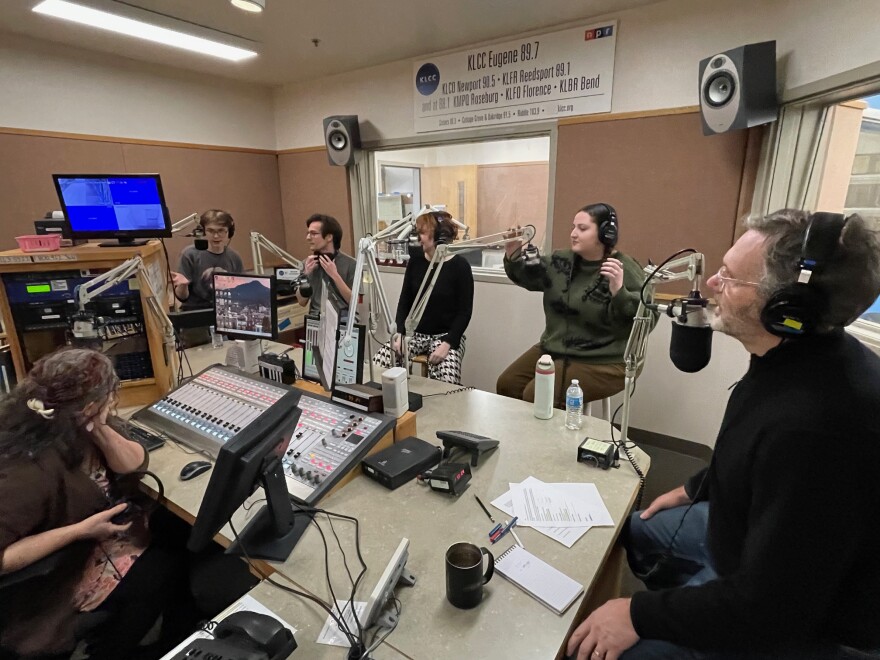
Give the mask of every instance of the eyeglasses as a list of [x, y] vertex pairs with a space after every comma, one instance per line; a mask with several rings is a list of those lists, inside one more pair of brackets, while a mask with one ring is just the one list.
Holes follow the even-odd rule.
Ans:
[[726, 267], [723, 265], [715, 275], [720, 281], [720, 284], [717, 289], [718, 292], [722, 292], [727, 283], [754, 287], [756, 288], [761, 286], [760, 283], [742, 280], [730, 277], [727, 275], [728, 271]]
[[218, 236], [224, 236], [228, 234], [228, 228], [221, 228], [217, 229], [211, 228], [205, 228], [205, 235]]
[[322, 234], [318, 231], [307, 231], [306, 235], [309, 237], [318, 237]]

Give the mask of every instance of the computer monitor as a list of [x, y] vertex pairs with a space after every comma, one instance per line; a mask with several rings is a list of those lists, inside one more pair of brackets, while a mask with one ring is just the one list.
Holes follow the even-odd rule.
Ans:
[[309, 514], [294, 512], [288, 491], [282, 463], [282, 458], [302, 412], [297, 406], [301, 393], [292, 389], [283, 396], [221, 447], [191, 532], [187, 547], [194, 552], [202, 551], [231, 518], [233, 514], [260, 484], [264, 487], [267, 505], [239, 532], [238, 539], [226, 552], [242, 555], [245, 551], [248, 556], [279, 561], [286, 560], [310, 520]]
[[144, 239], [172, 237], [172, 225], [166, 204], [159, 174], [53, 174], [53, 179], [65, 218], [69, 222], [71, 239], [88, 239], [117, 238], [117, 243], [100, 243], [102, 247], [136, 246], [146, 244]]
[[214, 289], [215, 331], [234, 339], [257, 340], [255, 339], [275, 339], [277, 335], [277, 305], [274, 278], [269, 276], [221, 273], [215, 273], [213, 277]]

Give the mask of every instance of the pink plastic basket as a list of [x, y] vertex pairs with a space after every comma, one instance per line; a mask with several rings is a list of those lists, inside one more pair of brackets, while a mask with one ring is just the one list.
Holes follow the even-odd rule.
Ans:
[[54, 251], [60, 249], [61, 234], [47, 234], [45, 235], [26, 235], [15, 237], [20, 249], [24, 252], [41, 252]]

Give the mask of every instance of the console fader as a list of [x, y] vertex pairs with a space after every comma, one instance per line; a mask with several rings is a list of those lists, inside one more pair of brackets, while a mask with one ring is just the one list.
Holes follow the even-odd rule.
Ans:
[[[244, 373], [233, 367], [215, 365], [201, 372], [188, 382], [167, 394], [164, 398], [134, 415], [132, 421], [164, 434], [197, 450], [216, 457], [220, 448], [290, 390], [289, 386], [270, 382]], [[393, 428], [394, 420], [384, 415], [363, 413], [315, 395], [303, 393], [298, 404], [302, 412], [282, 460], [289, 492], [296, 500], [312, 505], [364, 457], [377, 442]]]

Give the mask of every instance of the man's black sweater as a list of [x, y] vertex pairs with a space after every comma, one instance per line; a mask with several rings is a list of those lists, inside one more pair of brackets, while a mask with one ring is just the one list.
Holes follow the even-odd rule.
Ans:
[[[443, 265], [425, 309], [421, 320], [415, 331], [427, 335], [445, 335], [444, 340], [449, 343], [451, 348], [457, 349], [471, 318], [473, 303], [474, 284], [470, 264], [460, 256], [454, 255]], [[396, 314], [397, 331], [404, 332], [404, 322], [416, 300], [418, 290], [428, 269], [429, 263], [422, 250], [410, 250], [410, 259], [407, 265]]]
[[634, 594], [630, 614], [641, 638], [660, 639], [698, 650], [757, 649], [792, 641], [824, 640], [863, 648], [880, 647], [880, 536], [873, 527], [880, 504], [880, 484], [874, 472], [880, 458], [880, 359], [855, 339], [839, 329], [831, 334], [786, 341], [762, 357], [752, 356], [749, 370], [730, 395], [710, 467], [691, 478], [685, 489], [692, 498], [709, 500], [708, 542], [718, 579], [703, 585]]

